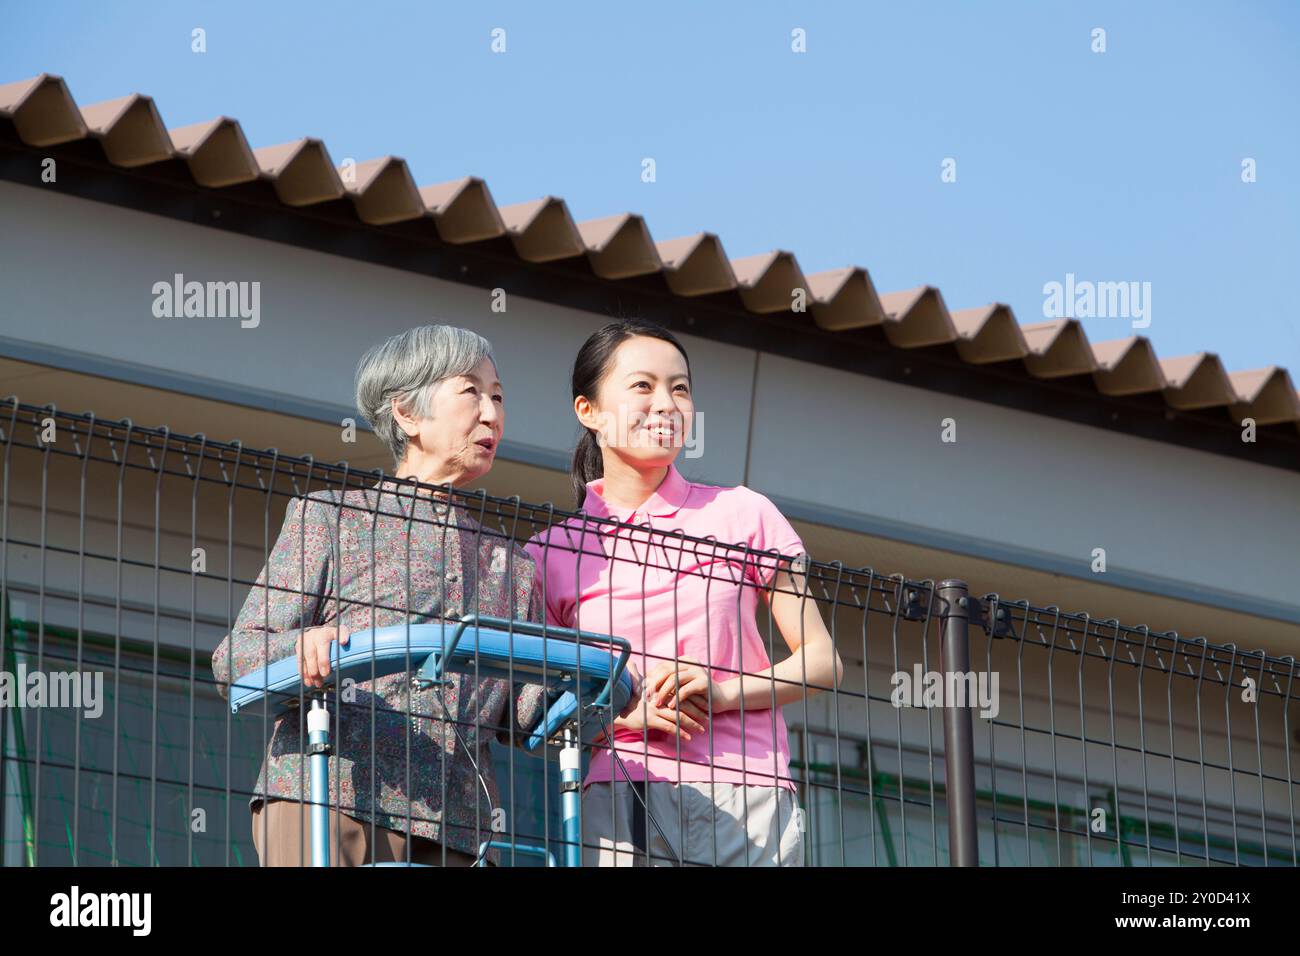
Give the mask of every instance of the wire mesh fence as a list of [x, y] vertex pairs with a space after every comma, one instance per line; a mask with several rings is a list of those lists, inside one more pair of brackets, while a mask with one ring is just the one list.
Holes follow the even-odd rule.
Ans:
[[[1294, 660], [968, 592], [959, 580], [918, 580], [808, 558], [793, 539], [754, 542], [694, 537], [676, 528], [670, 511], [627, 519], [418, 483], [266, 450], [9, 400], [0, 407], [4, 468], [0, 505], [0, 831], [5, 865], [257, 865], [259, 857], [311, 864], [312, 808], [330, 808], [331, 859], [541, 866], [575, 848], [583, 865], [1296, 865]], [[369, 655], [273, 693], [267, 674], [286, 659], [296, 674], [324, 672], [321, 654], [341, 654], [345, 634]], [[606, 634], [625, 640], [638, 692], [626, 701], [583, 698], [584, 678], [614, 688], [624, 663]], [[505, 656], [490, 659], [486, 632], [456, 630], [467, 615], [504, 622]], [[313, 753], [325, 761], [328, 799], [311, 790]], [[329, 744], [314, 736], [312, 712], [325, 703]], [[551, 632], [576, 634], [581, 648], [571, 660]], [[231, 710], [249, 686], [261, 692], [258, 703]], [[538, 626], [542, 659], [525, 656]]]

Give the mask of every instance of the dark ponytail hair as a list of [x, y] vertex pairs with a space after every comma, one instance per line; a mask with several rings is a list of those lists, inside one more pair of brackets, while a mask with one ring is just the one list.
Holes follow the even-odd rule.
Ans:
[[[587, 339], [576, 356], [571, 378], [572, 399], [584, 394], [590, 401], [594, 396], [600, 383], [609, 371], [615, 351], [625, 341], [634, 337], [651, 337], [670, 343], [681, 353], [687, 364], [687, 374], [690, 375], [689, 357], [680, 342], [666, 328], [638, 319], [625, 319], [604, 325]], [[592, 430], [584, 428], [572, 456], [571, 477], [577, 508], [582, 508], [587, 492], [586, 483], [603, 476], [603, 457], [596, 435]]]

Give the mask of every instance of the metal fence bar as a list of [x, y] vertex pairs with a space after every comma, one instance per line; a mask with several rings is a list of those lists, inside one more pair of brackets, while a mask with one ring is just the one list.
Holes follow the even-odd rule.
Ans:
[[[950, 864], [965, 867], [978, 865], [978, 834], [976, 821], [973, 734], [969, 698], [966, 706], [958, 706], [950, 701], [944, 712], [944, 732]], [[950, 579], [939, 583], [940, 616], [943, 628], [942, 669], [948, 675], [970, 673], [969, 606], [968, 586], [964, 581]]]

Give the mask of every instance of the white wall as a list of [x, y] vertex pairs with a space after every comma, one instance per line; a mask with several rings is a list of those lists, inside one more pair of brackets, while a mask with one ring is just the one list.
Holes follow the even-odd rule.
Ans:
[[[747, 482], [801, 517], [1086, 578], [1094, 547], [1106, 548], [1110, 582], [1300, 621], [1300, 475], [765, 354], [760, 363]], [[576, 436], [566, 384], [573, 356], [582, 339], [605, 320], [599, 316], [512, 296], [507, 315], [490, 312], [488, 291], [8, 183], [0, 185], [0, 354], [123, 377], [228, 400], [276, 403], [325, 419], [351, 413], [351, 378], [361, 351], [390, 334], [416, 324], [440, 320], [475, 328], [493, 341], [501, 365], [508, 409], [505, 456], [546, 464], [565, 460]], [[705, 414], [704, 457], [681, 463], [686, 474], [722, 485], [745, 482], [755, 352], [686, 335], [696, 377], [696, 406]], [[261, 281], [260, 326], [244, 330], [237, 319], [156, 319], [151, 287], [178, 272], [188, 280]], [[957, 420], [957, 444], [939, 442], [940, 420]]]
[[[1048, 552], [1086, 577], [1094, 548], [1105, 548], [1108, 573], [1124, 569], [1297, 604], [1300, 588], [1300, 475], [1295, 473], [813, 365], [764, 354], [760, 367], [750, 481], [775, 495], [1016, 548]], [[941, 421], [955, 420], [957, 442], [941, 442]]]

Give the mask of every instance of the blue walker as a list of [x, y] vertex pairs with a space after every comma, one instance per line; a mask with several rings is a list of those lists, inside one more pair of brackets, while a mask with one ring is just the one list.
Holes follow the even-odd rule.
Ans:
[[[342, 680], [367, 681], [407, 670], [408, 664], [417, 671], [416, 686], [422, 689], [445, 684], [448, 672], [476, 674], [481, 678], [498, 678], [542, 684], [551, 703], [524, 746], [528, 752], [546, 752], [548, 742], [559, 747], [563, 856], [565, 866], [581, 866], [581, 837], [579, 823], [581, 749], [599, 737], [610, 717], [619, 714], [633, 694], [633, 682], [625, 668], [632, 649], [627, 641], [617, 637], [492, 617], [467, 615], [458, 622], [390, 626], [351, 633], [347, 647], [330, 644], [331, 668], [326, 687], [312, 693], [307, 714], [311, 819], [312, 867], [329, 867], [328, 815], [330, 734], [329, 693]], [[230, 689], [230, 706], [235, 714], [265, 700], [271, 716], [286, 714], [299, 705], [301, 689], [297, 658], [282, 659], [240, 677]], [[481, 864], [489, 848], [508, 849], [544, 858], [550, 867], [557, 863], [546, 847], [487, 839], [480, 845], [475, 865]]]

